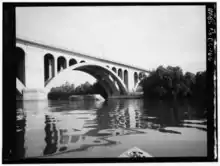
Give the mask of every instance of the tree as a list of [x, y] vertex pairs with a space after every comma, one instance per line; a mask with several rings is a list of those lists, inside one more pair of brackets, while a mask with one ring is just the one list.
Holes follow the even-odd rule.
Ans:
[[175, 67], [170, 66], [166, 67], [160, 66], [155, 70], [150, 71], [150, 74], [143, 79], [140, 84], [142, 87], [144, 92], [144, 96], [148, 98], [168, 98], [172, 99], [183, 98], [202, 95], [202, 97], [206, 95], [202, 92], [205, 92], [205, 72], [198, 72], [196, 75], [192, 73], [188, 72], [186, 72], [183, 76], [183, 72], [181, 68], [177, 66]]
[[65, 99], [65, 100], [69, 98], [69, 96], [73, 95], [77, 95], [94, 94], [99, 94], [103, 96], [105, 99], [107, 96], [107, 95], [104, 89], [99, 83], [100, 82], [95, 82], [93, 85], [88, 82], [84, 82], [86, 83], [80, 85], [75, 88], [74, 84], [71, 84], [67, 82], [62, 85], [58, 87], [52, 88], [48, 95], [48, 98], [51, 99]]

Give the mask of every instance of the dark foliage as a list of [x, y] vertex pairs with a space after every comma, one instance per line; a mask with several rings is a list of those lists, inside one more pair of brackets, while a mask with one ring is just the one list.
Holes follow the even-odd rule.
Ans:
[[142, 86], [144, 93], [145, 98], [164, 99], [181, 99], [185, 98], [192, 99], [196, 99], [194, 100], [200, 99], [204, 100], [205, 98], [206, 84], [206, 72], [197, 72], [196, 75], [187, 71], [184, 75], [182, 69], [179, 67], [173, 67], [169, 66], [167, 67], [159, 66], [157, 69], [150, 72], [149, 76], [146, 76], [142, 81], [140, 85]]
[[67, 81], [66, 83], [58, 87], [52, 88], [48, 95], [48, 98], [52, 100], [65, 100], [69, 98], [69, 96], [74, 95], [78, 95], [95, 94], [99, 94], [103, 96], [105, 99], [107, 96], [107, 95], [104, 89], [99, 83], [100, 82], [96, 82], [92, 85], [88, 82], [85, 83], [80, 85], [75, 88], [74, 84], [69, 84]]

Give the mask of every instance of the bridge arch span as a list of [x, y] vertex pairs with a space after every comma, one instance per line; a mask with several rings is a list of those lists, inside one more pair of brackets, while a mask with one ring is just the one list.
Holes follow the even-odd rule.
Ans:
[[[91, 63], [85, 63], [79, 63], [69, 67], [62, 71], [56, 76], [50, 80], [45, 84], [45, 88], [46, 88], [48, 92], [53, 87], [55, 82], [56, 82], [56, 78], [57, 78], [61, 75], [63, 75], [72, 71], [72, 70], [76, 70], [84, 72], [89, 74], [96, 78], [101, 84], [106, 91], [108, 95], [108, 96], [127, 95], [128, 93], [127, 87], [126, 86], [119, 76], [115, 72], [108, 68], [103, 65], [99, 65]], [[109, 76], [111, 76], [112, 79], [111, 80]], [[119, 88], [116, 87], [118, 86]]]

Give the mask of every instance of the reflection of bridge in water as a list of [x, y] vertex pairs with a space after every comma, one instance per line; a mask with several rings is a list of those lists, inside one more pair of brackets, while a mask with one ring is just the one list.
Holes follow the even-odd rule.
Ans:
[[[69, 120], [62, 117], [62, 120], [59, 121], [59, 117], [57, 117], [54, 114], [46, 115], [45, 127], [46, 137], [45, 142], [46, 140], [47, 144], [44, 150], [44, 155], [57, 153], [70, 150], [71, 149], [79, 149], [83, 147], [83, 145], [87, 145], [96, 146], [102, 144], [104, 145], [109, 143], [107, 140], [97, 139], [97, 137], [107, 136], [107, 135], [103, 135], [98, 132], [106, 129], [126, 129], [140, 127], [141, 121], [141, 114], [136, 107], [138, 103], [134, 103], [118, 100], [111, 100], [103, 104], [100, 108], [93, 112], [94, 105], [90, 105], [89, 111], [82, 110], [80, 111], [76, 111], [66, 112]], [[70, 126], [68, 125], [68, 121], [71, 121]], [[115, 133], [113, 132], [108, 135], [114, 135]], [[74, 115], [77, 115], [77, 118], [75, 120]], [[109, 104], [112, 107], [108, 107]], [[81, 113], [84, 116], [80, 116]]]
[[[109, 129], [116, 129], [120, 128], [125, 129], [134, 128], [140, 125], [140, 121], [141, 113], [137, 110], [140, 110], [137, 105], [138, 103], [131, 102], [124, 100], [109, 100], [108, 102], [102, 103], [97, 103], [93, 102], [86, 104], [82, 102], [76, 103], [63, 103], [61, 107], [51, 104], [48, 108], [48, 103], [38, 101], [34, 102], [24, 102], [23, 109], [21, 112], [25, 113], [25, 116], [20, 116], [20, 122], [25, 120], [25, 125], [19, 127], [22, 127], [23, 134], [25, 135], [24, 139], [26, 150], [26, 157], [30, 157], [44, 155], [52, 154], [62, 152], [71, 149], [76, 149], [88, 144], [93, 145], [107, 144], [110, 143], [106, 140], [97, 140], [97, 136], [101, 136], [99, 133], [100, 130]], [[32, 145], [37, 145], [38, 143], [38, 148]]]
[[184, 126], [180, 121], [184, 115], [184, 112], [178, 111], [174, 114], [172, 108], [161, 103], [157, 105], [157, 109], [145, 104], [143, 100], [110, 100], [103, 103], [88, 102], [88, 104], [81, 102], [76, 103], [64, 102], [49, 103], [49, 107], [47, 102], [24, 102], [22, 106], [18, 106], [18, 108], [23, 108], [17, 110], [18, 115], [17, 118], [17, 134], [19, 143], [20, 157], [33, 157], [67, 152], [72, 151], [85, 150], [93, 146], [115, 145], [118, 143], [107, 139], [110, 137], [116, 135], [122, 135], [130, 132], [137, 131], [137, 129], [144, 128], [152, 129], [161, 132], [176, 134], [182, 134], [179, 132], [165, 129], [168, 126], [173, 126], [198, 128], [195, 123], [191, 124], [187, 121], [184, 122]]

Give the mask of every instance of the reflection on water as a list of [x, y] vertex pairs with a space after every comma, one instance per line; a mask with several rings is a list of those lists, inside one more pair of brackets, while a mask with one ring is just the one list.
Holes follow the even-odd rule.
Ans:
[[139, 99], [133, 100], [110, 100], [105, 102], [81, 101], [74, 102], [72, 101], [33, 101], [17, 102], [17, 139], [17, 157], [20, 158], [44, 156], [72, 151], [80, 151], [87, 150], [91, 147], [98, 146], [116, 146], [119, 142], [110, 140], [109, 137], [115, 135], [140, 134], [143, 132], [136, 130], [146, 128], [156, 130], [162, 133], [175, 134], [181, 135], [181, 132], [165, 128], [168, 127], [175, 127], [194, 128], [199, 130], [206, 131], [206, 122], [203, 114], [204, 110], [200, 110], [195, 106], [186, 101], [177, 102], [147, 101]]
[[25, 137], [26, 120], [25, 113], [21, 108], [23, 108], [22, 102], [18, 102], [17, 105], [18, 110], [17, 108], [16, 126], [16, 146], [17, 144], [16, 151], [16, 156], [19, 158], [24, 158], [25, 156], [25, 149], [24, 144], [25, 140], [24, 135]]
[[43, 153], [45, 155], [55, 153], [57, 149], [58, 133], [56, 128], [56, 124], [54, 123], [54, 119], [48, 115], [45, 115], [45, 130], [46, 136], [45, 138], [46, 146]]

